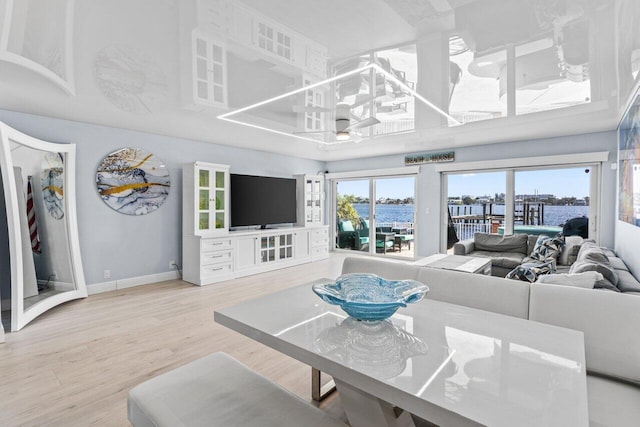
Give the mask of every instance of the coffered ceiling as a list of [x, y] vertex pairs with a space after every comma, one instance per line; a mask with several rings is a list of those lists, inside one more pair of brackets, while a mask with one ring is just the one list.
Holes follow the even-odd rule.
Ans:
[[[0, 0], [0, 108], [4, 109], [322, 160], [334, 160], [610, 130], [614, 129], [634, 85], [640, 62], [640, 39], [636, 23], [640, 2], [629, 0], [329, 0], [101, 0], [89, 2], [69, 0]], [[336, 141], [337, 131], [347, 128], [348, 140]]]

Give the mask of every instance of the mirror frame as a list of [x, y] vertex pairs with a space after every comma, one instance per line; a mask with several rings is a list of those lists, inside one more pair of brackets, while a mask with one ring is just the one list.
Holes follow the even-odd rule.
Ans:
[[[11, 331], [18, 331], [42, 313], [62, 303], [75, 299], [87, 297], [87, 290], [82, 265], [79, 244], [76, 202], [75, 179], [76, 144], [64, 144], [48, 142], [29, 136], [10, 127], [4, 123], [0, 121], [0, 139], [2, 154], [0, 158], [0, 164], [4, 186], [4, 194], [6, 205], [9, 242], [11, 280]], [[64, 171], [65, 211], [68, 244], [72, 277], [76, 286], [76, 290], [63, 292], [48, 297], [24, 310], [23, 265], [23, 258], [21, 244], [20, 217], [15, 178], [13, 172], [14, 164], [11, 153], [11, 140], [30, 148], [43, 151], [65, 153]]]

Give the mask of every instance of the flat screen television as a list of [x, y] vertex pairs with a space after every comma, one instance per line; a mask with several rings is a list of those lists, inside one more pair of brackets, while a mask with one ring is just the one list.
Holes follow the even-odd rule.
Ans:
[[230, 205], [231, 227], [254, 226], [258, 225], [265, 229], [267, 225], [290, 223], [296, 223], [296, 179], [234, 174], [230, 174]]

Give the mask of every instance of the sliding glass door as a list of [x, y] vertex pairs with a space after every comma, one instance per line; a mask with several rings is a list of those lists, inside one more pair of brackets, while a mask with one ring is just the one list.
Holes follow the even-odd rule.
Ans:
[[413, 258], [415, 251], [415, 175], [408, 176], [377, 178], [366, 178], [350, 180], [337, 180], [335, 187], [336, 249], [349, 250], [394, 257]]
[[596, 225], [590, 223], [589, 219], [598, 208], [598, 176], [600, 168], [596, 163], [570, 166], [516, 168], [497, 171], [468, 171], [457, 173], [445, 173], [447, 193], [446, 204], [448, 213], [444, 226], [448, 228], [447, 250], [451, 248], [453, 241], [471, 239], [475, 232], [502, 234], [520, 233], [554, 235], [563, 231], [563, 227], [575, 227], [571, 234], [578, 234], [584, 237], [597, 238]]

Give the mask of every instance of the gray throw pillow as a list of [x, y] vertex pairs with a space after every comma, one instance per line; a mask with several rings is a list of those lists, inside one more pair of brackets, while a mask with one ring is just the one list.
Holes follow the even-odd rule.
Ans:
[[571, 267], [569, 271], [570, 274], [586, 272], [587, 271], [595, 271], [601, 273], [607, 281], [608, 280], [615, 288], [618, 282], [618, 277], [615, 271], [609, 266], [599, 263], [581, 260], [577, 260]]
[[584, 242], [581, 246], [580, 250], [577, 257], [577, 260], [582, 261], [591, 261], [601, 263], [605, 265], [609, 264], [608, 258], [606, 256], [603, 250], [593, 242]]

